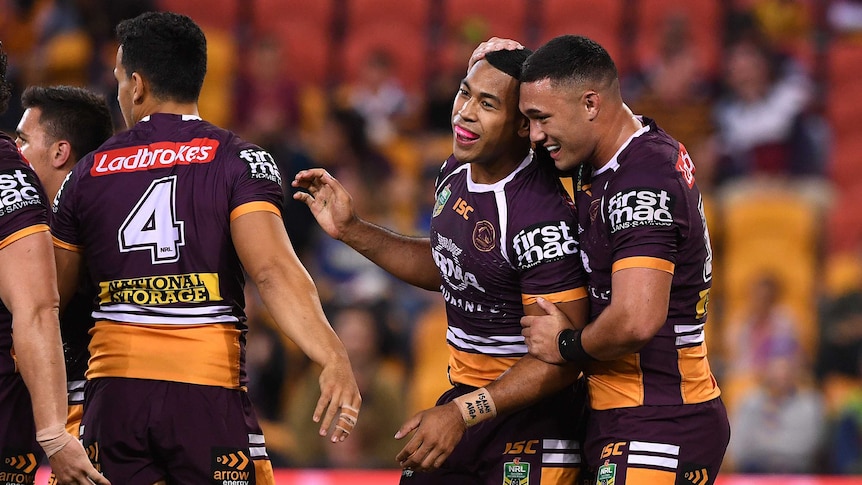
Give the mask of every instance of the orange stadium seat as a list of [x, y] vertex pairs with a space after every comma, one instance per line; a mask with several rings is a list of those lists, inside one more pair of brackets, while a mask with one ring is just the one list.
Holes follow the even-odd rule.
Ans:
[[240, 13], [240, 0], [158, 0], [157, 4], [160, 9], [184, 14], [190, 17], [203, 27], [221, 29], [229, 31], [233, 31], [237, 24], [237, 19]]
[[718, 66], [723, 18], [720, 0], [642, 0], [634, 3], [637, 7], [636, 18], [637, 19], [635, 51], [641, 66], [648, 65], [656, 58], [659, 50], [662, 34], [668, 19], [677, 14], [683, 14], [688, 21], [693, 42], [702, 58], [707, 72], [715, 72]]
[[383, 28], [395, 23], [412, 27], [421, 30], [425, 29], [429, 20], [429, 10], [434, 3], [426, 1], [379, 0], [347, 0], [346, 16], [347, 30], [363, 25], [375, 24]]
[[291, 24], [305, 23], [315, 25], [319, 29], [328, 31], [332, 23], [334, 12], [333, 0], [255, 0], [252, 2], [248, 2], [252, 11], [253, 24], [256, 29], [268, 32], [277, 27], [283, 26], [284, 22]]
[[817, 209], [804, 199], [788, 191], [768, 190], [761, 193], [748, 192], [726, 200], [722, 207], [724, 235], [722, 249], [715, 257], [720, 266], [721, 284], [724, 307], [724, 328], [734, 324], [749, 305], [749, 291], [756, 278], [767, 273], [775, 274], [782, 285], [782, 303], [786, 304], [797, 318], [801, 339], [810, 356], [815, 351], [818, 332], [816, 328], [816, 301], [819, 266], [818, 258], [822, 229]]
[[423, 87], [428, 64], [425, 47], [427, 43], [427, 28], [417, 29], [408, 25], [394, 24], [385, 26], [378, 24], [369, 24], [365, 25], [354, 25], [346, 34], [340, 53], [344, 72], [341, 80], [349, 83], [356, 80], [363, 64], [367, 60], [370, 53], [381, 48], [388, 52], [394, 61], [393, 69], [406, 90], [410, 92], [419, 92]]
[[569, 0], [543, 0], [542, 6], [539, 35], [539, 43], [544, 43], [556, 36], [567, 34], [583, 35], [601, 44], [609, 53], [618, 65], [618, 69], [623, 70], [626, 66], [622, 65], [624, 57], [622, 41], [623, 0], [604, 0], [600, 2], [573, 2]]
[[301, 19], [284, 18], [270, 26], [264, 35], [271, 35], [280, 42], [282, 50], [282, 58], [287, 67], [286, 71], [290, 73], [292, 78], [301, 85], [324, 85], [328, 78], [330, 66], [331, 46], [331, 36], [329, 30], [324, 26], [308, 22]]
[[523, 0], [443, 0], [442, 4], [444, 20], [443, 24], [445, 29], [450, 32], [458, 30], [465, 22], [474, 19], [481, 19], [487, 24], [489, 36], [505, 37], [524, 41], [526, 32], [527, 2]]

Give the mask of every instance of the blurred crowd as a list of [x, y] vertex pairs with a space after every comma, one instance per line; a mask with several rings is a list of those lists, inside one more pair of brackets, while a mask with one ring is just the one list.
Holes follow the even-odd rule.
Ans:
[[[532, 48], [560, 33], [582, 33], [601, 42], [618, 62], [625, 100], [635, 113], [649, 116], [687, 147], [697, 167], [696, 177], [705, 197], [716, 266], [708, 329], [712, 364], [731, 414], [732, 434], [726, 469], [743, 473], [817, 473], [862, 474], [862, 261], [862, 171], [859, 117], [862, 113], [862, 2], [849, 0], [697, 0], [508, 0], [504, 1], [283, 0], [0, 0], [0, 33], [18, 94], [31, 84], [86, 86], [105, 95], [115, 107], [117, 129], [122, 129], [111, 68], [116, 50], [111, 29], [118, 21], [148, 10], [167, 9], [186, 13], [201, 24], [208, 36], [209, 66], [200, 107], [202, 116], [268, 149], [280, 165], [285, 186], [284, 221], [293, 244], [317, 283], [329, 320], [346, 345], [363, 397], [363, 415], [351, 439], [335, 448], [319, 437], [310, 418], [316, 401], [316, 369], [273, 326], [253, 287], [247, 290], [249, 390], [263, 424], [274, 466], [389, 468], [402, 444], [391, 438], [406, 416], [430, 405], [447, 386], [446, 317], [440, 295], [408, 287], [318, 229], [306, 206], [292, 200], [289, 182], [299, 169], [326, 166], [351, 192], [362, 217], [405, 234], [427, 234], [435, 173], [451, 149], [450, 108], [472, 48], [492, 35], [516, 38]], [[22, 110], [14, 98], [0, 129], [12, 133]], [[585, 8], [591, 9], [590, 26], [584, 23]]]

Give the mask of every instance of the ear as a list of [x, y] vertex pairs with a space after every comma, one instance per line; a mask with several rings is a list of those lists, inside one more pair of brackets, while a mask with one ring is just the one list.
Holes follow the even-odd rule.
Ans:
[[521, 116], [520, 120], [520, 124], [519, 124], [517, 133], [519, 137], [525, 138], [529, 138], [529, 120], [526, 116]]
[[602, 99], [600, 94], [597, 91], [589, 90], [583, 94], [582, 98], [583, 105], [587, 113], [588, 120], [593, 121], [598, 116], [601, 106]]
[[65, 140], [59, 140], [52, 145], [52, 156], [51, 163], [53, 168], [58, 169], [64, 166], [69, 160], [73, 165], [76, 161], [72, 153], [71, 144]]
[[137, 72], [133, 72], [131, 76], [131, 80], [133, 85], [132, 96], [133, 104], [142, 104], [145, 98], [148, 94], [148, 85], [142, 76]]

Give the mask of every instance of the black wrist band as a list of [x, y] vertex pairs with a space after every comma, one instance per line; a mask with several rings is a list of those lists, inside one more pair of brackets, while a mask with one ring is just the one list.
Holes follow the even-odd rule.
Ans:
[[585, 351], [582, 345], [581, 340], [582, 330], [566, 329], [559, 333], [558, 346], [561, 356], [567, 361], [576, 363], [582, 370], [586, 369], [588, 364], [596, 360]]

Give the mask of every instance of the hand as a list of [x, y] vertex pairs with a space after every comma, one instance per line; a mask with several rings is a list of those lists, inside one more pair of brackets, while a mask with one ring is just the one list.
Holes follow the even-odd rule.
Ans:
[[493, 37], [488, 40], [479, 44], [473, 52], [469, 61], [467, 71], [468, 73], [475, 63], [482, 59], [489, 52], [504, 50], [515, 50], [522, 49], [525, 47], [515, 40]]
[[552, 303], [542, 298], [537, 298], [537, 305], [548, 314], [521, 317], [522, 332], [530, 354], [546, 363], [555, 364], [561, 364], [566, 362], [561, 355], [559, 349], [559, 334], [565, 329], [574, 327], [565, 315]]
[[291, 184], [293, 187], [306, 189], [308, 193], [299, 191], [293, 194], [293, 198], [303, 202], [310, 208], [312, 213], [323, 230], [332, 237], [339, 240], [343, 239], [349, 225], [357, 220], [355, 212], [352, 197], [344, 188], [339, 181], [329, 174], [325, 169], [316, 168], [301, 171], [297, 174]]
[[59, 485], [110, 485], [110, 482], [95, 469], [89, 460], [83, 447], [79, 441], [75, 439], [71, 439], [62, 449], [51, 456], [49, 460], [52, 471], [57, 479], [56, 483]]
[[349, 363], [342, 359], [324, 367], [319, 378], [321, 394], [313, 414], [313, 421], [322, 423], [319, 432], [320, 436], [326, 436], [330, 427], [334, 423], [334, 430], [331, 437], [333, 443], [345, 440], [356, 425], [362, 400], [352, 371]]
[[460, 440], [467, 429], [460, 411], [455, 404], [450, 402], [418, 413], [405, 422], [395, 435], [395, 439], [401, 439], [415, 429], [415, 434], [403, 448], [396, 457], [402, 468], [409, 468], [421, 471], [428, 471], [441, 467]]

